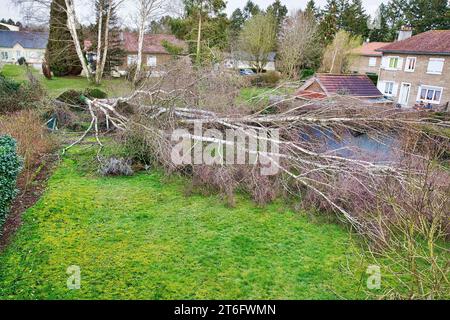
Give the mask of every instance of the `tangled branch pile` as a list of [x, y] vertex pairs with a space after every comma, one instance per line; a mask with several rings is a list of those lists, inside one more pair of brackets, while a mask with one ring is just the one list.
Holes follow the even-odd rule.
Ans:
[[[304, 206], [313, 207], [323, 212], [333, 212], [378, 247], [391, 245], [400, 237], [428, 234], [435, 241], [448, 238], [450, 228], [449, 173], [443, 166], [448, 163], [449, 139], [444, 133], [450, 128], [450, 122], [426, 117], [414, 111], [397, 110], [389, 106], [373, 106], [348, 96], [338, 96], [318, 102], [301, 100], [290, 97], [279, 98], [256, 111], [249, 109], [247, 103], [240, 103], [238, 97], [242, 80], [225, 72], [208, 70], [191, 70], [180, 61], [157, 80], [150, 78], [133, 94], [127, 98], [87, 100], [88, 110], [92, 119], [89, 128], [69, 148], [79, 142], [90, 133], [94, 133], [100, 147], [102, 134], [116, 132], [125, 144], [139, 146], [133, 155], [147, 162], [157, 163], [170, 172], [176, 171], [191, 175], [196, 183], [217, 189], [231, 200], [236, 190], [246, 191], [259, 203], [269, 202], [278, 196], [287, 196], [295, 199]], [[213, 160], [208, 163], [173, 162], [174, 145], [181, 139], [192, 141], [192, 147], [184, 150], [193, 154], [196, 146], [208, 146]], [[238, 164], [227, 162], [228, 149], [224, 150], [224, 145], [246, 154], [246, 161]], [[247, 138], [243, 142], [224, 138], [230, 128]], [[447, 284], [448, 263], [437, 271], [435, 281], [441, 281], [443, 273]], [[270, 148], [252, 147], [250, 142], [259, 139], [269, 142]], [[276, 168], [276, 174], [264, 174], [263, 168]], [[184, 129], [185, 134], [179, 134], [174, 142], [173, 134], [176, 129]], [[409, 226], [399, 230], [415, 230], [407, 235], [398, 230], [401, 225]], [[200, 127], [204, 130], [202, 135], [194, 130]]]
[[[190, 70], [180, 63], [157, 80], [152, 77], [130, 96], [126, 98], [86, 100], [91, 118], [91, 123], [83, 135], [68, 148], [78, 143], [90, 133], [94, 133], [99, 145], [103, 145], [101, 141], [102, 129], [119, 133], [124, 140], [138, 139], [148, 149], [141, 156], [149, 161], [156, 161], [170, 171], [181, 171], [190, 173], [199, 181], [212, 185], [231, 196], [235, 189], [241, 187], [251, 193], [258, 202], [271, 201], [276, 195], [287, 194], [301, 197], [304, 203], [310, 203], [323, 210], [335, 211], [357, 230], [385, 243], [388, 236], [377, 219], [373, 218], [374, 213], [381, 211], [388, 217], [394, 209], [395, 205], [386, 201], [394, 194], [396, 203], [413, 198], [415, 192], [424, 192], [423, 187], [432, 177], [435, 194], [448, 191], [448, 173], [435, 160], [449, 154], [449, 138], [439, 133], [441, 128], [450, 128], [449, 121], [428, 119], [415, 112], [401, 111], [388, 106], [373, 106], [348, 96], [339, 96], [319, 102], [297, 100], [292, 98], [279, 99], [274, 103], [256, 112], [250, 113], [245, 105], [237, 103], [241, 80], [230, 74], [208, 70]], [[180, 128], [187, 130], [188, 134], [177, 137], [191, 140], [194, 145], [214, 145], [215, 150], [223, 150], [224, 146], [231, 146], [235, 152], [243, 151], [247, 154], [245, 164], [232, 165], [227, 163], [225, 152], [214, 155], [213, 163], [187, 164], [173, 163], [173, 131]], [[248, 141], [261, 138], [261, 132], [270, 133], [263, 138], [275, 150], [252, 149]], [[245, 135], [246, 143], [225, 139], [227, 129], [232, 129]], [[263, 165], [277, 168], [277, 175], [261, 174]], [[194, 126], [201, 126], [202, 130], [215, 129], [212, 135], [194, 133]], [[448, 214], [450, 210], [446, 210], [441, 226], [448, 232]], [[278, 106], [278, 113], [270, 114], [264, 112]], [[269, 136], [277, 128], [279, 137]], [[446, 200], [445, 209], [450, 207]], [[358, 136], [364, 137], [359, 143]]]

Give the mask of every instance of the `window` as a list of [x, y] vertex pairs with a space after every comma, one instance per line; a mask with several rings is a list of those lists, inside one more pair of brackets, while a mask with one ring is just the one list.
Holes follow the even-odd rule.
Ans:
[[18, 59], [22, 57], [22, 52], [18, 50], [16, 52], [16, 58]]
[[384, 93], [384, 94], [389, 96], [393, 95], [394, 91], [394, 82], [385, 82]]
[[137, 55], [128, 55], [127, 60], [127, 64], [130, 65], [136, 64], [137, 60]]
[[443, 89], [440, 87], [425, 86], [421, 86], [419, 89], [418, 100], [421, 101], [433, 103], [440, 103], [441, 98]]
[[8, 60], [8, 52], [6, 51], [2, 51], [1, 54], [1, 60]]
[[157, 60], [156, 56], [148, 56], [147, 59], [147, 66], [152, 67], [158, 66], [157, 65]]
[[370, 57], [369, 60], [369, 67], [375, 67], [377, 64], [377, 58], [375, 57]]
[[38, 53], [35, 51], [30, 51], [28, 55], [30, 59], [37, 59], [38, 57]]
[[430, 58], [429, 61], [427, 71], [427, 73], [432, 74], [442, 74], [444, 63], [445, 60], [441, 58]]
[[405, 67], [405, 71], [408, 72], [414, 72], [416, 63], [416, 57], [407, 57]]
[[389, 60], [389, 68], [392, 69], [397, 69], [398, 67], [399, 58], [397, 57], [390, 57]]

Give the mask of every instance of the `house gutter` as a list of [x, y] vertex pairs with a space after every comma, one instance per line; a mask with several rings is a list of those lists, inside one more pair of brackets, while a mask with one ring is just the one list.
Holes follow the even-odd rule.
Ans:
[[388, 53], [407, 54], [426, 55], [441, 55], [450, 56], [450, 52], [431, 52], [417, 51], [399, 50], [381, 50], [379, 51], [383, 53], [382, 54]]

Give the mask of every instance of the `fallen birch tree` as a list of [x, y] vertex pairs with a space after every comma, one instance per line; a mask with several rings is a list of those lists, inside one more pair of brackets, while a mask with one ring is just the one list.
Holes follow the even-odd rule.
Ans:
[[[419, 117], [417, 112], [396, 110], [390, 106], [384, 107], [367, 105], [357, 99], [343, 96], [319, 102], [293, 100], [289, 97], [269, 106], [276, 107], [288, 101], [290, 106], [281, 112], [269, 114], [263, 112], [267, 107], [252, 113], [236, 111], [234, 104], [235, 94], [223, 84], [236, 79], [223, 79], [228, 76], [209, 74], [203, 76], [196, 70], [176, 84], [180, 69], [175, 68], [159, 81], [146, 82], [130, 96], [113, 99], [85, 100], [92, 120], [88, 128], [77, 141], [68, 146], [65, 151], [80, 142], [92, 132], [98, 143], [102, 147], [99, 119], [103, 119], [106, 130], [125, 133], [137, 127], [151, 139], [158, 161], [173, 171], [196, 164], [184, 164], [174, 163], [170, 156], [174, 146], [172, 139], [173, 131], [180, 128], [188, 130], [177, 138], [192, 141], [193, 145], [214, 144], [219, 151], [226, 145], [253, 157], [253, 161], [263, 159], [265, 164], [276, 167], [280, 179], [269, 176], [266, 180], [276, 180], [283, 185], [288, 192], [295, 194], [304, 189], [309, 190], [332, 210], [337, 212], [358, 231], [366, 233], [379, 240], [386, 241], [382, 232], [369, 226], [358, 216], [369, 208], [363, 202], [377, 202], [380, 185], [387, 180], [400, 191], [415, 188], [415, 182], [419, 181], [431, 152], [449, 148], [448, 137], [426, 133], [422, 127], [445, 128], [450, 128], [448, 121]], [[342, 144], [340, 148], [328, 148], [327, 144], [346, 140], [362, 134], [388, 150], [390, 154], [386, 159], [377, 159], [378, 154], [358, 149], [358, 146]], [[230, 129], [242, 134], [248, 141], [260, 139], [259, 132], [278, 130], [279, 136], [275, 138], [263, 137], [275, 150], [250, 149], [248, 143], [239, 143], [225, 139], [225, 132]], [[341, 180], [352, 186], [347, 191], [355, 198], [351, 199], [362, 207], [356, 208], [336, 195], [336, 180]], [[201, 126], [203, 130], [213, 129], [223, 133], [222, 138], [193, 133], [194, 126]], [[220, 159], [213, 160], [213, 168], [232, 168], [226, 161], [226, 156], [223, 152]], [[217, 105], [201, 107], [210, 98], [203, 98], [209, 91]], [[132, 113], [121, 112], [123, 104], [133, 109]], [[230, 103], [229, 112], [219, 105]]]

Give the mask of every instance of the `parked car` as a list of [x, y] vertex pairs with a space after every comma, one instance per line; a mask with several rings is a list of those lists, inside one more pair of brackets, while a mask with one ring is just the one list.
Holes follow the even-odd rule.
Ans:
[[245, 76], [249, 76], [257, 74], [252, 70], [250, 69], [242, 69], [239, 71], [240, 75]]

